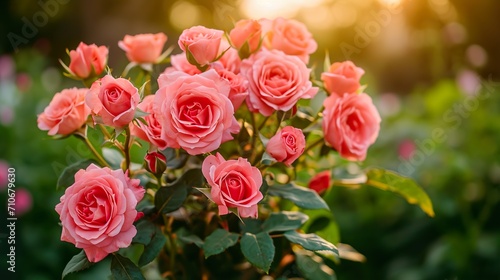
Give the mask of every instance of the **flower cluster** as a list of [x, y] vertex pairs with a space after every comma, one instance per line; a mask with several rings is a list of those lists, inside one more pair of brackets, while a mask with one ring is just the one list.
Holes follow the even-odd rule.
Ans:
[[[315, 81], [313, 71], [307, 65], [318, 46], [305, 25], [295, 20], [278, 19], [240, 20], [225, 36], [224, 31], [197, 26], [184, 30], [177, 43], [182, 53], [170, 55], [173, 47], [162, 53], [167, 37], [164, 33], [127, 35], [118, 44], [130, 62], [122, 76], [115, 76], [107, 66], [108, 47], [81, 44], [69, 53], [70, 61], [66, 75], [83, 82], [89, 88], [70, 88], [57, 93], [44, 111], [38, 117], [38, 127], [52, 135], [67, 136], [72, 134], [84, 140], [96, 157], [93, 164], [86, 163], [74, 176], [74, 183], [69, 185], [56, 208], [62, 227], [61, 239], [83, 249], [89, 262], [97, 262], [121, 248], [129, 247], [135, 236], [142, 236], [138, 224], [148, 221], [162, 228], [163, 233], [172, 237], [171, 222], [167, 222], [170, 213], [181, 209], [193, 216], [202, 213], [219, 213], [219, 229], [229, 230], [228, 219], [221, 217], [232, 212], [242, 219], [265, 217], [280, 209], [264, 198], [269, 195], [289, 199], [299, 206], [312, 209], [322, 208], [325, 203], [314, 191], [321, 193], [330, 186], [331, 172], [323, 171], [310, 181], [311, 190], [290, 184], [293, 177], [280, 190], [277, 173], [304, 165], [307, 157], [318, 158], [314, 150], [320, 144], [349, 161], [363, 161], [369, 147], [377, 139], [381, 119], [370, 97], [362, 91], [360, 79], [364, 71], [349, 61], [334, 63], [321, 74], [321, 81]], [[86, 136], [89, 129], [102, 132], [106, 145], [103, 149], [113, 149], [122, 155], [120, 164], [114, 166]], [[135, 144], [148, 148], [142, 166], [134, 164], [130, 149]], [[253, 260], [254, 256], [243, 253], [253, 265], [265, 270], [270, 268]], [[294, 231], [287, 236], [291, 242], [301, 244], [301, 240]], [[145, 204], [152, 207], [136, 210], [146, 191]], [[285, 187], [305, 195], [293, 197], [286, 193]], [[208, 237], [202, 247], [206, 255], [210, 250]], [[172, 245], [170, 258], [175, 258], [176, 248]], [[322, 105], [310, 111], [313, 101]], [[295, 230], [306, 220], [301, 219], [297, 226], [289, 229]], [[171, 63], [165, 69], [160, 68], [163, 63]], [[282, 226], [281, 231], [289, 230], [288, 226]]]

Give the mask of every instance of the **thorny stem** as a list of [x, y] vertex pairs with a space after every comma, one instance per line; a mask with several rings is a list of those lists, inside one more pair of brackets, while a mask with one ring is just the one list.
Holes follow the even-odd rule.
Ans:
[[110, 167], [108, 163], [106, 161], [97, 151], [87, 137], [83, 135], [79, 134], [75, 134], [76, 137], [80, 139], [85, 143], [92, 153], [96, 158], [101, 166]]

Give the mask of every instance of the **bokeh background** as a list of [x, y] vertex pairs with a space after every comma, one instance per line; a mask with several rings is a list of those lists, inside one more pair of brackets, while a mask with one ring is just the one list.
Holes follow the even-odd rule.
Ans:
[[[74, 49], [80, 41], [108, 46], [110, 50], [109, 65], [121, 70], [128, 62], [116, 43], [126, 34], [165, 32], [169, 38], [167, 45], [174, 45], [182, 30], [197, 24], [229, 31], [233, 22], [241, 18], [284, 17], [297, 19], [305, 23], [319, 44], [318, 50], [311, 60], [319, 75], [327, 50], [332, 61], [351, 60], [367, 71], [361, 82], [369, 85], [367, 91], [374, 99], [383, 119], [380, 137], [370, 150], [365, 166], [378, 166], [394, 170], [413, 178], [427, 190], [434, 204], [436, 216], [430, 219], [416, 206], [407, 204], [401, 197], [372, 188], [349, 189], [334, 187], [336, 204], [332, 210], [340, 227], [341, 241], [349, 244], [367, 257], [364, 263], [342, 261], [335, 269], [338, 279], [500, 279], [500, 105], [500, 30], [500, 2], [496, 0], [269, 0], [208, 1], [194, 0], [148, 1], [4, 0], [0, 2], [0, 191], [1, 205], [6, 205], [5, 172], [8, 167], [16, 168], [17, 213], [16, 242], [16, 275], [18, 279], [59, 279], [66, 262], [79, 251], [72, 245], [59, 241], [61, 228], [54, 208], [62, 192], [55, 192], [56, 180], [65, 166], [91, 155], [73, 138], [54, 141], [37, 129], [36, 118], [57, 91], [80, 84], [63, 77], [58, 60], [69, 62], [65, 49]], [[105, 279], [108, 267], [104, 263], [78, 275], [71, 275], [71, 279]], [[6, 227], [0, 227], [0, 275], [13, 276], [6, 273]], [[0, 219], [4, 222], [6, 215], [2, 209]]]

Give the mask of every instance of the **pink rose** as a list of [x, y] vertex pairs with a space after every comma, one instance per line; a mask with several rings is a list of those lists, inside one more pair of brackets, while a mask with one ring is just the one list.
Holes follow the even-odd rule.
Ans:
[[218, 152], [216, 156], [211, 155], [206, 158], [202, 165], [202, 170], [203, 174], [211, 188], [211, 199], [218, 205], [219, 215], [225, 215], [229, 213], [228, 208], [237, 208], [238, 215], [243, 218], [248, 217], [257, 218], [258, 214], [258, 208], [257, 203], [264, 197], [259, 190], [262, 184], [262, 176], [259, 170], [251, 165], [245, 158], [238, 158], [238, 160], [230, 160], [226, 161]]
[[69, 52], [70, 58], [69, 70], [73, 76], [83, 79], [85, 79], [95, 75], [100, 75], [103, 71], [107, 64], [108, 52], [108, 48], [104, 46], [99, 46], [99, 47], [94, 44], [90, 45], [86, 45], [85, 43], [81, 42], [78, 46], [76, 50], [72, 50]]
[[116, 79], [110, 75], [107, 75], [102, 78], [94, 82], [86, 96], [86, 103], [90, 108], [93, 114], [101, 117], [104, 124], [115, 127], [122, 127], [129, 124], [133, 120], [136, 108], [140, 100], [137, 88], [134, 87], [130, 81], [122, 78]]
[[330, 170], [326, 170], [317, 174], [310, 180], [309, 184], [309, 188], [315, 191], [319, 194], [320, 194], [329, 188], [331, 179], [331, 174]]
[[234, 28], [230, 31], [229, 36], [233, 46], [237, 49], [246, 57], [247, 57], [252, 53], [258, 50], [260, 46], [260, 42], [262, 33], [261, 26], [258, 21], [249, 19], [244, 19], [237, 22]]
[[180, 53], [182, 54], [172, 55], [170, 57], [172, 67], [167, 67], [164, 71], [165, 74], [171, 73], [176, 71], [180, 71], [186, 73], [190, 75], [194, 75], [202, 72], [195, 66], [189, 63], [186, 57], [186, 53]]
[[166, 163], [167, 159], [166, 158], [162, 153], [158, 152], [148, 152], [144, 158], [146, 166], [146, 169], [150, 172], [156, 175], [161, 175], [166, 169], [167, 168]]
[[350, 61], [345, 61], [343, 62], [337, 62], [332, 64], [327, 72], [323, 72], [321, 75], [321, 79], [324, 83], [326, 90], [331, 94], [343, 95], [345, 93], [356, 93], [356, 92], [360, 86], [360, 78], [365, 73], [363, 69], [355, 66], [355, 64]]
[[340, 97], [336, 95], [331, 95], [324, 101], [323, 122], [323, 127], [325, 142], [337, 150], [341, 156], [349, 160], [364, 160], [369, 146], [375, 142], [379, 132], [381, 119], [379, 114], [370, 97], [364, 93], [359, 94], [347, 94]]
[[228, 81], [231, 87], [229, 95], [230, 100], [233, 105], [235, 112], [239, 108], [248, 95], [248, 83], [244, 77], [239, 74], [235, 74], [230, 71], [220, 67], [215, 68], [220, 77]]
[[155, 34], [140, 34], [133, 36], [129, 35], [125, 35], [124, 39], [118, 42], [119, 47], [126, 52], [126, 55], [129, 61], [139, 63], [156, 63], [161, 55], [163, 47], [167, 40], [167, 36], [163, 33], [159, 33]]
[[112, 170], [108, 168], [101, 168], [92, 164], [85, 170], [81, 170], [76, 173], [74, 184], [67, 188], [64, 195], [60, 199], [60, 203], [56, 205], [55, 209], [60, 216], [62, 227], [61, 240], [73, 243], [76, 247], [84, 250], [89, 261], [98, 262], [103, 259], [110, 253], [129, 246], [137, 231], [133, 223], [137, 215], [136, 206], [143, 196], [145, 191], [139, 184], [139, 179], [131, 179], [121, 170]]
[[241, 69], [243, 76], [249, 81], [249, 95], [247, 99], [247, 105], [252, 112], [258, 111], [265, 116], [270, 116], [275, 110], [288, 111], [302, 98], [313, 98], [319, 89], [313, 86], [309, 79], [310, 71], [300, 59], [294, 56], [287, 55], [280, 51], [274, 50], [271, 51], [263, 49], [242, 62]]
[[222, 40], [219, 51], [221, 53], [225, 51], [226, 51], [220, 58], [217, 62], [221, 64], [225, 69], [234, 73], [235, 74], [239, 74], [240, 72], [241, 59], [238, 54], [237, 50], [233, 48], [230, 48], [230, 46], [228, 42], [224, 40]]
[[234, 108], [228, 97], [231, 89], [228, 81], [221, 78], [214, 69], [200, 74], [191, 76], [182, 72], [177, 72], [160, 75], [159, 80], [160, 88], [155, 95], [155, 112], [161, 115], [162, 137], [166, 142], [168, 147], [185, 149], [191, 156], [213, 151], [218, 148], [222, 143], [232, 139], [231, 133], [238, 133], [240, 128], [234, 116]]
[[298, 56], [304, 63], [308, 63], [309, 59], [309, 55], [315, 52], [317, 48], [317, 44], [312, 35], [303, 23], [292, 19], [286, 19], [280, 17], [271, 21], [266, 19], [259, 20], [263, 27], [263, 32], [264, 36], [263, 45], [267, 48], [280, 50], [289, 55]]
[[[187, 55], [189, 62], [195, 65], [197, 64], [201, 66], [207, 65], [218, 57], [221, 40], [224, 33], [222, 30], [211, 29], [201, 26], [195, 26], [183, 31], [179, 38], [178, 42], [179, 46]], [[191, 56], [193, 60], [189, 60]]]
[[145, 112], [150, 114], [142, 118], [146, 121], [146, 124], [140, 121], [134, 122], [130, 124], [130, 128], [131, 134], [152, 144], [156, 146], [161, 149], [165, 149], [167, 147], [167, 143], [162, 139], [161, 132], [162, 127], [160, 121], [160, 116], [154, 112], [154, 95], [147, 95], [143, 100], [137, 107], [144, 112]]
[[279, 162], [283, 162], [287, 165], [290, 166], [297, 158], [301, 156], [305, 149], [306, 142], [305, 137], [302, 130], [295, 128], [291, 126], [287, 126], [282, 129], [275, 134], [269, 141], [266, 147], [266, 152]]
[[48, 135], [54, 135], [58, 134], [63, 135], [68, 135], [79, 129], [86, 121], [90, 113], [89, 107], [85, 103], [85, 96], [89, 89], [84, 89], [70, 88], [72, 89], [67, 89], [55, 94], [51, 102], [38, 117], [37, 121], [39, 130], [48, 130]]

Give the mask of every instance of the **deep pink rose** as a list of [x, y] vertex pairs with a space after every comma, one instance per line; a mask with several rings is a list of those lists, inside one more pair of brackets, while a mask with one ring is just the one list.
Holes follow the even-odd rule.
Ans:
[[69, 52], [71, 62], [70, 60], [69, 68], [73, 76], [83, 79], [85, 79], [94, 75], [100, 75], [103, 71], [107, 64], [108, 52], [108, 48], [104, 46], [99, 46], [99, 47], [94, 44], [90, 45], [86, 45], [85, 43], [81, 42], [76, 49]]
[[[230, 99], [235, 111], [239, 108], [248, 95], [248, 83], [243, 76], [239, 74], [235, 74], [232, 72], [221, 67], [214, 67], [220, 77], [228, 81], [230, 85], [231, 89], [229, 95], [229, 99]], [[221, 64], [217, 64], [216, 66]]]
[[160, 175], [161, 174], [165, 171], [167, 167], [166, 164], [166, 157], [162, 153], [155, 151], [157, 152], [148, 152], [144, 158], [146, 166], [146, 169], [150, 172], [156, 175]]
[[346, 93], [356, 93], [356, 92], [360, 86], [360, 79], [364, 72], [362, 68], [357, 67], [350, 61], [346, 61], [342, 62], [337, 62], [332, 64], [327, 72], [322, 72], [321, 78], [328, 93], [333, 94], [342, 95]]
[[180, 71], [186, 73], [190, 75], [194, 75], [202, 72], [195, 66], [189, 63], [184, 52], [180, 54], [170, 56], [171, 64], [172, 66], [165, 69], [163, 73], [168, 74], [176, 71]]
[[306, 143], [305, 137], [302, 130], [295, 128], [291, 126], [287, 126], [282, 129], [275, 134], [269, 141], [266, 147], [266, 152], [279, 162], [283, 162], [289, 166], [304, 152]]
[[51, 102], [38, 117], [37, 121], [39, 130], [48, 130], [48, 135], [68, 135], [79, 129], [86, 121], [90, 113], [90, 109], [85, 103], [85, 96], [89, 89], [84, 89], [70, 88], [72, 89], [67, 89], [55, 94]]
[[142, 118], [146, 121], [146, 124], [141, 121], [133, 122], [130, 124], [130, 128], [131, 134], [140, 138], [156, 146], [161, 149], [165, 149], [167, 146], [167, 144], [161, 135], [161, 129], [160, 116], [154, 112], [154, 95], [147, 95], [143, 100], [137, 107], [144, 112], [148, 113], [150, 114]]
[[131, 179], [121, 170], [112, 170], [108, 168], [101, 168], [92, 164], [85, 170], [81, 170], [76, 173], [74, 184], [67, 188], [64, 195], [60, 199], [60, 203], [56, 205], [55, 209], [60, 216], [62, 227], [61, 240], [73, 243], [76, 247], [84, 250], [89, 261], [98, 262], [103, 259], [110, 253], [129, 246], [137, 231], [133, 223], [137, 215], [136, 206], [143, 196], [145, 191], [139, 184], [139, 179]]
[[225, 215], [229, 213], [228, 208], [237, 208], [238, 215], [243, 218], [247, 217], [258, 218], [258, 208], [257, 203], [264, 197], [259, 190], [262, 184], [262, 176], [258, 168], [254, 167], [244, 158], [238, 158], [238, 160], [230, 160], [226, 161], [218, 152], [216, 156], [211, 155], [206, 158], [202, 165], [202, 170], [203, 174], [211, 188], [211, 199], [218, 205], [219, 215]]
[[168, 147], [185, 149], [190, 155], [197, 155], [215, 150], [224, 142], [233, 139], [232, 134], [238, 133], [240, 128], [234, 116], [234, 108], [229, 98], [230, 88], [229, 82], [219, 76], [215, 70], [212, 69], [201, 74], [191, 76], [182, 72], [175, 72], [167, 74], [163, 74], [158, 77], [160, 88], [155, 95], [154, 107], [156, 113], [161, 115], [162, 137], [166, 142]]
[[260, 46], [260, 43], [262, 34], [262, 30], [261, 26], [258, 21], [250, 19], [242, 19], [236, 23], [234, 28], [230, 31], [229, 35], [232, 45], [241, 52], [243, 50], [247, 56], [256, 51], [257, 51]]
[[331, 95], [324, 101], [323, 122], [324, 139], [327, 143], [338, 151], [341, 156], [349, 160], [364, 160], [369, 146], [375, 142], [379, 132], [381, 119], [379, 114], [370, 97], [364, 93], [359, 94], [347, 94], [340, 97], [336, 95]]
[[86, 103], [90, 108], [92, 113], [102, 118], [102, 122], [106, 125], [116, 127], [122, 127], [129, 124], [133, 120], [136, 108], [139, 103], [140, 99], [137, 88], [134, 87], [130, 81], [123, 78], [118, 78], [116, 79], [110, 75], [107, 75], [102, 78], [94, 82], [86, 96]]
[[309, 184], [309, 188], [315, 191], [319, 194], [320, 194], [329, 188], [331, 180], [331, 174], [330, 170], [326, 170], [317, 174], [310, 180]]
[[178, 43], [179, 47], [190, 57], [194, 58], [194, 62], [188, 59], [190, 63], [202, 66], [207, 65], [218, 57], [221, 40], [224, 33], [222, 30], [211, 29], [201, 26], [195, 26], [183, 31], [179, 38]]
[[130, 35], [125, 35], [124, 39], [118, 42], [119, 47], [126, 52], [126, 55], [129, 61], [139, 63], [156, 63], [161, 55], [163, 47], [167, 40], [167, 36], [163, 33], [158, 33], [154, 34], [140, 34], [132, 36]]
[[318, 87], [313, 87], [309, 79], [310, 71], [300, 59], [294, 56], [287, 55], [280, 51], [263, 49], [242, 62], [241, 69], [242, 74], [249, 81], [249, 95], [247, 99], [247, 105], [252, 112], [258, 111], [265, 116], [270, 116], [275, 110], [288, 111], [302, 98], [311, 98], [315, 96], [318, 91]]
[[280, 50], [289, 55], [298, 56], [304, 63], [308, 63], [309, 59], [309, 55], [315, 52], [317, 48], [317, 44], [313, 37], [304, 24], [296, 20], [290, 19], [285, 19], [280, 17], [273, 20], [261, 19], [260, 22], [263, 27], [263, 35], [264, 33], [263, 45], [267, 48]]

